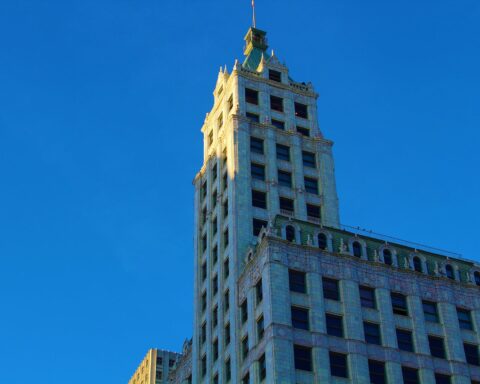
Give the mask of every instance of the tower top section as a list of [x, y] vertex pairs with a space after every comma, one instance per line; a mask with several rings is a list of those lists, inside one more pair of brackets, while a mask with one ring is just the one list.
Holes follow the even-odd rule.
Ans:
[[266, 32], [256, 28], [250, 27], [248, 31], [244, 38], [246, 43], [245, 45], [244, 54], [246, 58], [243, 64], [244, 67], [255, 70], [260, 62], [262, 57], [268, 58], [266, 51], [268, 47], [266, 36]]

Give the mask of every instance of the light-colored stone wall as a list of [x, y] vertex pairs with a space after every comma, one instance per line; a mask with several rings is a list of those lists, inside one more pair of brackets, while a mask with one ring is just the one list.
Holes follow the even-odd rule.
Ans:
[[[253, 368], [255, 360], [264, 353], [272, 359], [267, 366], [267, 382], [284, 383], [370, 383], [368, 359], [386, 362], [386, 370], [389, 383], [403, 383], [401, 367], [406, 366], [418, 369], [421, 383], [435, 383], [434, 373], [450, 374], [453, 383], [466, 384], [480, 379], [480, 367], [467, 364], [463, 350], [463, 342], [480, 345], [480, 323], [477, 318], [480, 307], [480, 287], [441, 277], [421, 275], [413, 271], [394, 269], [389, 266], [348, 255], [325, 251], [303, 245], [296, 245], [274, 236], [265, 236], [239, 280], [240, 300], [248, 296], [261, 275], [265, 286], [263, 303], [266, 330], [264, 340], [251, 347], [251, 355], [243, 362], [242, 371], [250, 370], [251, 383], [260, 383]], [[344, 379], [330, 376], [329, 351], [348, 354], [349, 379]], [[293, 348], [294, 343], [312, 348], [313, 371], [309, 372], [294, 369]], [[307, 291], [306, 295], [289, 291], [288, 268], [307, 272]], [[292, 328], [290, 310], [292, 304], [309, 309], [309, 331]], [[326, 335], [325, 318], [326, 312], [343, 316], [344, 338]], [[412, 330], [415, 353], [398, 350], [395, 327]], [[363, 320], [380, 324], [382, 345], [366, 344], [363, 331]], [[400, 292], [407, 296], [409, 316], [402, 316], [392, 313], [390, 291]], [[322, 276], [338, 280], [341, 295], [340, 302], [323, 298]], [[431, 357], [427, 335], [436, 335], [444, 338], [447, 359]], [[361, 307], [358, 285], [365, 285], [375, 289], [376, 309]], [[460, 329], [455, 306], [471, 309], [474, 331]], [[425, 321], [421, 300], [435, 301], [438, 307], [439, 323]], [[248, 321], [253, 321], [251, 313]]]

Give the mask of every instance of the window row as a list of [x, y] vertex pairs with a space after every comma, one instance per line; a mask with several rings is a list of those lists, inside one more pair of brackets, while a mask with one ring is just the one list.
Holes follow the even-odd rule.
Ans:
[[[277, 177], [278, 185], [290, 188], [293, 186], [292, 179], [292, 172], [278, 169], [277, 173]], [[319, 193], [318, 179], [310, 177], [304, 176], [304, 188], [307, 193], [318, 195]], [[260, 180], [265, 182], [265, 165], [255, 163], [251, 163], [251, 175], [252, 179]]]
[[[289, 146], [277, 143], [276, 146], [276, 156], [277, 160], [280, 160], [290, 162], [291, 160], [290, 148]], [[250, 149], [252, 153], [264, 155], [265, 154], [264, 145], [264, 140], [253, 136], [250, 139]], [[304, 167], [312, 168], [316, 168], [316, 157], [315, 153], [307, 151], [302, 151], [302, 159]]]
[[[259, 105], [259, 91], [249, 88], [245, 88], [245, 101], [249, 104], [255, 105]], [[281, 97], [270, 95], [270, 109], [274, 111], [280, 112], [284, 112], [284, 99]], [[304, 104], [298, 102], [294, 102], [294, 106], [295, 116], [304, 119], [308, 119], [308, 106]]]
[[[308, 292], [307, 286], [306, 273], [301, 271], [289, 269], [289, 285], [290, 291], [305, 294]], [[407, 296], [398, 292], [390, 292], [390, 297], [392, 312], [397, 315], [406, 316], [410, 316], [410, 312], [408, 304]], [[330, 278], [322, 277], [323, 298], [337, 301], [341, 301], [341, 292], [339, 284], [339, 280]], [[377, 301], [375, 288], [362, 285], [359, 285], [359, 299], [362, 307], [377, 309]], [[440, 319], [436, 302], [426, 300], [422, 300], [422, 306], [425, 321], [439, 323]], [[471, 312], [469, 309], [458, 307], [456, 309], [459, 328], [473, 331], [474, 327]]]
[[[348, 355], [346, 354], [330, 351], [329, 355], [330, 375], [334, 377], [345, 378], [349, 378], [354, 375], [349, 372]], [[294, 363], [295, 369], [306, 371], [313, 371], [312, 348], [299, 345], [294, 345]], [[387, 377], [385, 362], [376, 360], [368, 359], [368, 368], [370, 379], [370, 383], [375, 384], [385, 384], [390, 382]], [[406, 366], [402, 366], [402, 379], [404, 384], [420, 384], [420, 378], [418, 369]], [[451, 384], [451, 376], [439, 373], [434, 373], [435, 384]]]
[[[258, 190], [252, 190], [252, 206], [258, 208], [267, 209], [267, 192], [262, 191]], [[288, 215], [294, 215], [294, 199], [286, 197], [280, 196], [279, 199], [279, 205], [281, 213]], [[307, 215], [312, 218], [320, 219], [320, 206], [312, 204], [306, 204]]]

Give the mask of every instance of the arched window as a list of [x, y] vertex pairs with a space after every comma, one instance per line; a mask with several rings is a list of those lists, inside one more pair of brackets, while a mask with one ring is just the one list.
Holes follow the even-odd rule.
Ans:
[[447, 264], [445, 268], [446, 274], [446, 276], [450, 279], [454, 280], [455, 279], [453, 267], [451, 265]]
[[384, 249], [383, 251], [383, 255], [384, 263], [388, 265], [392, 265], [393, 263], [392, 254], [390, 250], [388, 249]]
[[295, 239], [295, 228], [293, 226], [289, 225], [287, 225], [285, 230], [286, 232], [286, 237], [287, 241], [293, 242]]
[[319, 233], [318, 236], [318, 247], [323, 250], [325, 250], [327, 247], [327, 236], [323, 233]]
[[356, 241], [352, 244], [353, 251], [353, 255], [360, 258], [362, 255], [362, 247], [360, 243]]
[[479, 286], [480, 286], [480, 272], [476, 271], [475, 273], [474, 271], [474, 280], [476, 285]]
[[422, 264], [421, 259], [417, 256], [416, 255], [413, 259], [413, 262], [414, 270], [418, 272], [422, 272]]

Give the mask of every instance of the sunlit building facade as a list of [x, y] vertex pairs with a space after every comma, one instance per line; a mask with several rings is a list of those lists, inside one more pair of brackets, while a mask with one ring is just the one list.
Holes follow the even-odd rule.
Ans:
[[169, 373], [173, 371], [176, 367], [176, 363], [180, 355], [174, 352], [156, 349], [150, 349], [127, 384], [165, 384], [169, 383]]
[[274, 52], [267, 51], [266, 32], [253, 28], [247, 32], [244, 63], [235, 62], [230, 73], [226, 68], [220, 70], [214, 92], [214, 104], [202, 127], [204, 138], [204, 163], [194, 180], [195, 192], [194, 330], [191, 342], [187, 343], [170, 377], [171, 383], [243, 383], [371, 383], [480, 384], [480, 265], [454, 255], [340, 225], [331, 141], [324, 137], [319, 127], [317, 113], [317, 95], [311, 83], [296, 82]]

